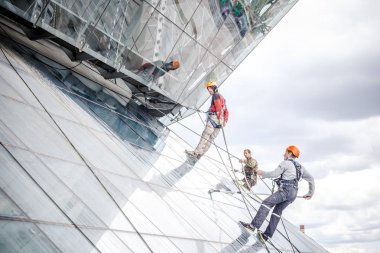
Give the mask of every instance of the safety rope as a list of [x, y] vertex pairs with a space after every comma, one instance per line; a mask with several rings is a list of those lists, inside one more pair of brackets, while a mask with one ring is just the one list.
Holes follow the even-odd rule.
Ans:
[[[244, 187], [241, 187], [238, 183], [237, 185], [241, 192], [243, 199], [248, 211], [252, 218], [253, 218], [252, 215], [249, 210], [248, 206], [246, 204], [245, 198], [243, 194], [243, 191], [245, 191]], [[286, 229], [285, 229], [287, 237], [287, 240], [291, 245], [294, 253], [294, 248], [295, 248], [300, 252], [294, 245], [291, 241], [287, 232]], [[225, 135], [223, 127], [222, 128], [223, 137], [226, 147], [227, 152], [228, 150], [228, 146]], [[232, 159], [229, 159], [230, 161], [231, 166], [234, 172], [234, 170], [233, 166], [231, 160]], [[253, 191], [252, 193], [261, 200]], [[234, 173], [235, 179], [237, 178], [235, 174]], [[282, 218], [282, 217], [280, 217], [280, 218], [283, 223]], [[280, 231], [277, 228], [275, 229], [278, 231]], [[228, 153], [229, 155], [229, 152]], [[283, 224], [284, 226], [284, 223]]]
[[[262, 199], [252, 191], [253, 195], [255, 195], [259, 200], [260, 201], [255, 200], [252, 196], [246, 193], [246, 190], [244, 186], [243, 186], [239, 183], [240, 181], [237, 177], [235, 173], [235, 170], [232, 163], [225, 134], [224, 129], [225, 128], [221, 127], [222, 132], [224, 141], [228, 156], [228, 160], [230, 161], [231, 169], [232, 167], [233, 176], [231, 176], [230, 171], [226, 165], [225, 164], [218, 150], [218, 153], [225, 167], [228, 174], [234, 183], [235, 185], [239, 190], [241, 194], [242, 198], [247, 210], [252, 218], [253, 218], [253, 216], [246, 202], [246, 196], [243, 194], [245, 193], [253, 200], [261, 204], [262, 200]], [[294, 251], [293, 243], [290, 240], [288, 233], [286, 232], [287, 237], [287, 241], [291, 244], [293, 251]], [[247, 184], [249, 186], [246, 176], [244, 171], [244, 178]], [[205, 124], [199, 113], [198, 114], [203, 124]], [[265, 184], [269, 190], [270, 190], [269, 185]], [[213, 143], [216, 147], [214, 140]], [[264, 182], [263, 179], [259, 178]], [[282, 220], [282, 217], [279, 218]], [[277, 227], [276, 230], [278, 231]], [[273, 189], [272, 192], [273, 194]]]
[[[290, 238], [286, 228], [283, 220], [281, 216], [281, 221], [286, 234], [290, 242]], [[295, 253], [295, 251], [292, 243], [290, 243], [291, 246], [294, 253]]]
[[[224, 160], [219, 152], [220, 151], [218, 151], [220, 158], [225, 168], [227, 173], [230, 177], [234, 183], [237, 188], [238, 188], [241, 193], [241, 195], [247, 210], [252, 218], [253, 218], [253, 216], [250, 211], [246, 202], [245, 196], [242, 194], [242, 190], [240, 184], [239, 186], [239, 182], [240, 180], [236, 177], [235, 173], [233, 178], [233, 176], [231, 176], [230, 169], [229, 170], [227, 166], [224, 161]], [[228, 157], [228, 159], [230, 162], [231, 167], [232, 171], [234, 170], [230, 157]], [[227, 152], [227, 154], [230, 154], [228, 150], [228, 145], [227, 147], [226, 139], [224, 138], [226, 146]], [[224, 137], [224, 132], [223, 127], [221, 127], [222, 132]], [[205, 124], [203, 121], [199, 114], [198, 114], [201, 119], [201, 120], [204, 124], [204, 125], [208, 123], [206, 122]]]

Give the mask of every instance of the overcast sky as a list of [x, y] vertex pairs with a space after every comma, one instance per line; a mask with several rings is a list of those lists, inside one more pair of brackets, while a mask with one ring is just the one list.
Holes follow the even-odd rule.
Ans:
[[[295, 225], [305, 224], [306, 233], [331, 252], [380, 252], [380, 96], [380, 0], [355, 1], [351, 0], [300, 0], [284, 19], [280, 22], [224, 83], [220, 91], [227, 99], [230, 112], [230, 121], [225, 130], [230, 150], [234, 155], [240, 155], [245, 147], [250, 147], [262, 170], [273, 170], [281, 160], [284, 148], [289, 145], [297, 145], [301, 150], [300, 162], [316, 177], [316, 194], [310, 201], [299, 199], [284, 211], [284, 216]], [[203, 130], [198, 115], [194, 115], [182, 122], [194, 127], [199, 134]], [[221, 134], [216, 142], [223, 146]], [[192, 144], [195, 145], [196, 140], [193, 135]]]

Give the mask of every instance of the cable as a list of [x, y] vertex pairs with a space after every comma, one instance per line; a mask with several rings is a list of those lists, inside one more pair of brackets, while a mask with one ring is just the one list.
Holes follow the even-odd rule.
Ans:
[[61, 68], [54, 67], [48, 64], [37, 58], [35, 58], [36, 60], [45, 65], [51, 68], [58, 70], [72, 70], [82, 64], [82, 61], [81, 61], [77, 64], [71, 67], [67, 67]]
[[[291, 241], [288, 234], [286, 228], [285, 230], [287, 237], [288, 242], [291, 244], [293, 251], [294, 253], [294, 248], [296, 248], [298, 252], [299, 250], [294, 245]], [[228, 147], [224, 131], [223, 126], [222, 129], [223, 136], [227, 151], [228, 151]], [[238, 186], [239, 187], [242, 194], [241, 194], [243, 198], [245, 204], [246, 204], [242, 189], [242, 187], [240, 187], [240, 185], [236, 182]], [[231, 164], [231, 166], [234, 172], [233, 166], [231, 160], [232, 159], [229, 159]], [[249, 210], [248, 206], [246, 205], [248, 211], [252, 218], [252, 215]], [[278, 231], [280, 231], [277, 228], [275, 229]], [[279, 218], [282, 220], [282, 217]], [[255, 195], [257, 194], [252, 193]], [[228, 152], [227, 152], [228, 154], [230, 153]], [[235, 177], [236, 179], [236, 174]], [[257, 197], [260, 199], [258, 196]], [[283, 224], [284, 226], [284, 223]], [[284, 227], [285, 229], [285, 226]]]

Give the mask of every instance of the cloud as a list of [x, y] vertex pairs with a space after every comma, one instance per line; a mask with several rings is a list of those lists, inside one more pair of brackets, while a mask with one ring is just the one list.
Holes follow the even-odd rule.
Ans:
[[[268, 115], [282, 113], [287, 110], [293, 111], [294, 116], [302, 118], [316, 118], [328, 120], [344, 120], [361, 119], [371, 116], [380, 115], [380, 100], [376, 98], [380, 91], [380, 64], [378, 64], [380, 56], [380, 34], [376, 32], [380, 19], [378, 15], [379, 7], [375, 6], [369, 1], [364, 1], [362, 6], [372, 6], [362, 15], [354, 1], [340, 1], [316, 3], [301, 0], [290, 13], [280, 23], [227, 81], [222, 89], [228, 96], [231, 106], [235, 107], [234, 101], [247, 101], [245, 108], [237, 105], [237, 109], [250, 110], [255, 116], [255, 110], [264, 110]], [[345, 11], [345, 15], [338, 14], [336, 9]], [[291, 14], [302, 8], [296, 15]]]
[[380, 175], [380, 166], [375, 168], [357, 171], [346, 172], [342, 174], [330, 173], [329, 177], [316, 181], [316, 192], [314, 197], [309, 201], [297, 200], [286, 212], [285, 216], [290, 220], [296, 224], [306, 224], [306, 233], [326, 245], [334, 248], [338, 245], [341, 246], [347, 243], [346, 252], [352, 252], [349, 247], [352, 243], [376, 242], [378, 248], [380, 237], [380, 224], [378, 220], [378, 212], [380, 208], [380, 201], [377, 197], [380, 193], [380, 187], [377, 182]]

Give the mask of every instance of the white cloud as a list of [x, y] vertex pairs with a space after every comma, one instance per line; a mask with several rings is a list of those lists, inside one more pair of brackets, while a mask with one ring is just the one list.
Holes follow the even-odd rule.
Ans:
[[366, 242], [378, 242], [372, 248], [373, 252], [380, 247], [380, 223], [378, 217], [378, 212], [380, 209], [380, 201], [377, 197], [380, 193], [380, 187], [377, 181], [380, 175], [380, 165], [374, 168], [359, 171], [347, 172], [342, 174], [330, 173], [328, 177], [316, 181], [317, 190], [315, 196], [309, 201], [298, 200], [290, 207], [286, 211], [284, 216], [296, 224], [306, 224], [306, 233], [314, 238], [319, 242], [336, 252], [334, 247], [341, 252], [352, 252], [352, 244], [356, 244], [355, 248], [365, 247]]

